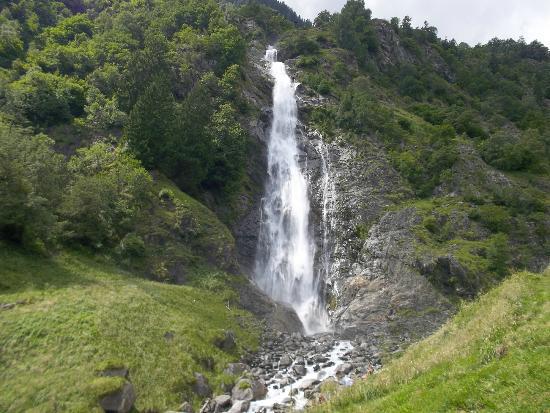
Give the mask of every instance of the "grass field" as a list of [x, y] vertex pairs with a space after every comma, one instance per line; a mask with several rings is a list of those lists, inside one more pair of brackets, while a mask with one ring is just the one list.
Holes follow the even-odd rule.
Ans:
[[543, 274], [519, 273], [512, 276], [495, 289], [474, 302], [463, 306], [457, 315], [432, 336], [408, 348], [404, 354], [375, 375], [367, 378], [347, 389], [333, 394], [328, 402], [312, 409], [311, 413], [371, 412], [550, 412], [550, 269]]
[[[12, 308], [0, 310], [0, 412], [99, 412], [98, 396], [119, 385], [117, 379], [98, 378], [97, 371], [108, 365], [121, 364], [130, 369], [130, 376], [138, 397], [136, 404], [138, 411], [175, 409], [183, 400], [193, 397], [189, 390], [193, 382], [193, 372], [201, 372], [208, 377], [214, 390], [227, 378], [221, 373], [227, 363], [236, 359], [239, 351], [257, 347], [258, 329], [250, 315], [233, 307], [230, 301], [233, 294], [214, 274], [205, 274], [208, 280], [204, 288], [157, 283], [138, 278], [107, 262], [102, 262], [78, 253], [64, 253], [52, 258], [39, 258], [0, 243], [0, 304], [18, 303]], [[232, 355], [222, 351], [213, 344], [222, 335], [225, 329], [236, 333], [238, 348]]]

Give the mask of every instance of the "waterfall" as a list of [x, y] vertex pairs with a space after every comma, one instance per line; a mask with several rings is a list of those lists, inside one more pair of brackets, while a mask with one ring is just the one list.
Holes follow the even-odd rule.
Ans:
[[321, 273], [320, 277], [325, 280], [329, 277], [332, 261], [331, 250], [332, 252], [330, 235], [335, 223], [333, 213], [336, 194], [333, 178], [331, 180], [331, 165], [329, 155], [328, 146], [323, 143], [322, 138], [316, 147], [321, 159], [321, 168], [322, 178], [321, 183], [322, 205], [322, 219], [321, 223], [322, 235], [322, 246], [321, 265], [320, 267]]
[[270, 65], [271, 74], [274, 80], [273, 97], [273, 117], [268, 147], [268, 180], [262, 208], [262, 214], [255, 274], [255, 280], [259, 287], [275, 300], [289, 304], [294, 309], [301, 320], [307, 334], [311, 334], [328, 330], [328, 317], [320, 291], [320, 280], [315, 275], [314, 268], [315, 245], [309, 225], [310, 206], [307, 181], [298, 163], [299, 156], [296, 137], [297, 115], [297, 107], [295, 91], [297, 85], [290, 78], [283, 63], [277, 61], [277, 50], [271, 48], [266, 51], [266, 59]]

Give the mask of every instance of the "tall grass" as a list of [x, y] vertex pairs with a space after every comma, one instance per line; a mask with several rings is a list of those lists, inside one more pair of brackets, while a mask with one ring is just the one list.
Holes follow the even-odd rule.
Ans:
[[456, 316], [433, 335], [409, 348], [400, 358], [393, 361], [379, 373], [362, 380], [350, 388], [337, 393], [326, 403], [311, 409], [314, 413], [329, 412], [467, 412], [487, 411], [510, 412], [542, 412], [550, 410], [550, 318], [549, 314], [550, 270], [542, 274], [519, 273], [512, 276], [495, 289], [474, 302], [464, 305]]

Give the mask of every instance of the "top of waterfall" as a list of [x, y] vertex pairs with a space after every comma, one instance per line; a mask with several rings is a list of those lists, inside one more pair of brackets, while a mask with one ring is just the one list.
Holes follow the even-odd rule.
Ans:
[[265, 59], [269, 62], [276, 62], [277, 60], [277, 49], [276, 49], [271, 46], [268, 46], [270, 47], [266, 50]]

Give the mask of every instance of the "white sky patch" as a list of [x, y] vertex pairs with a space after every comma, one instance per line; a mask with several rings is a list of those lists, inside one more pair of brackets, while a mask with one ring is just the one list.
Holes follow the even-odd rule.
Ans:
[[[395, 16], [401, 18], [408, 14], [413, 20], [413, 26], [421, 26], [425, 20], [438, 28], [440, 37], [450, 39], [454, 38], [459, 42], [466, 42], [472, 45], [479, 43], [485, 43], [493, 37], [518, 39], [522, 36], [529, 42], [536, 39], [550, 47], [550, 0], [365, 0], [366, 6], [373, 11], [373, 17], [388, 19]], [[302, 16], [313, 20], [318, 13], [325, 9], [335, 12], [341, 9], [347, 0], [283, 0]]]

